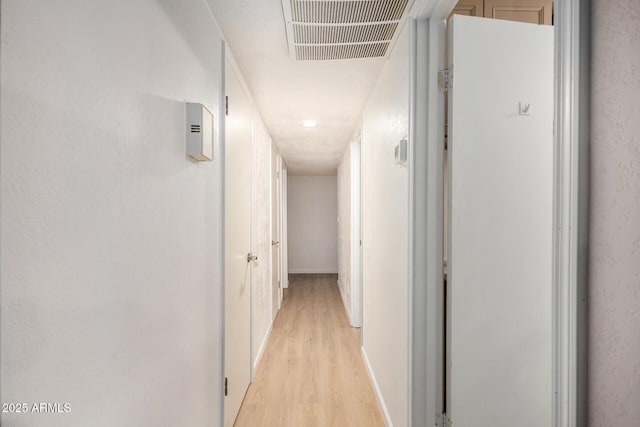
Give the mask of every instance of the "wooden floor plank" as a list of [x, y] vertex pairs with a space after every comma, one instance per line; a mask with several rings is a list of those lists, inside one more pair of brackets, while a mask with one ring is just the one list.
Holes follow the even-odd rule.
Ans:
[[273, 329], [255, 378], [248, 390], [234, 425], [238, 427], [280, 427], [335, 427], [375, 427], [384, 425], [381, 414], [360, 354], [360, 330], [351, 328], [336, 283], [337, 275], [291, 275], [289, 287], [285, 293], [282, 307], [274, 323]]

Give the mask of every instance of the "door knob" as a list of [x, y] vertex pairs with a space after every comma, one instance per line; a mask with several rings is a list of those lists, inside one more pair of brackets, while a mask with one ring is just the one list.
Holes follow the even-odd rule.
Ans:
[[249, 253], [247, 255], [247, 262], [256, 261], [258, 260], [258, 257]]

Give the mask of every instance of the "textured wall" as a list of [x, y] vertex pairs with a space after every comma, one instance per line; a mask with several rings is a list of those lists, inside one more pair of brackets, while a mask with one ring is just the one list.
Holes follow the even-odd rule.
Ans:
[[640, 106], [640, 2], [636, 0], [593, 0], [592, 95], [590, 277], [589, 320], [589, 419], [591, 427], [636, 427], [640, 425]]
[[351, 144], [349, 144], [346, 149], [339, 164], [337, 174], [338, 210], [338, 283], [344, 305], [349, 317], [351, 309], [351, 202]]
[[214, 244], [220, 224], [218, 187], [221, 155], [216, 151], [216, 162], [191, 163], [185, 156], [185, 100], [204, 103], [219, 118], [221, 38], [203, 1], [160, 0], [64, 1], [38, 0], [6, 0], [2, 1], [1, 86], [1, 256], [0, 260], [2, 349], [1, 384], [3, 402], [70, 402], [71, 413], [2, 414], [2, 426], [193, 426], [216, 425], [220, 412], [220, 284], [215, 261], [222, 259]]
[[407, 168], [396, 165], [393, 150], [400, 140], [407, 136], [409, 116], [409, 44], [408, 25], [405, 25], [374, 89], [363, 114], [362, 142], [361, 147], [362, 157], [363, 231], [363, 348], [385, 404], [383, 410], [391, 423], [396, 426], [407, 426], [408, 376], [408, 335], [404, 331], [408, 331], [408, 259], [409, 177]]
[[257, 367], [259, 353], [263, 348], [265, 341], [274, 313], [272, 313], [271, 262], [272, 253], [271, 236], [271, 139], [259, 115], [254, 111], [253, 134], [253, 190], [252, 253], [258, 256], [258, 261], [253, 264], [252, 275], [252, 362]]
[[338, 273], [337, 248], [337, 176], [293, 176], [289, 175], [288, 180], [288, 257], [289, 273]]

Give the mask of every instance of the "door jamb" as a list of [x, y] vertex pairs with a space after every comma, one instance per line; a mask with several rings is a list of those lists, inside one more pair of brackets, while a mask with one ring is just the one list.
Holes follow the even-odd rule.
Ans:
[[276, 207], [277, 223], [277, 247], [278, 261], [277, 265], [278, 273], [278, 312], [282, 306], [283, 298], [283, 283], [284, 279], [283, 277], [282, 240], [283, 233], [282, 231], [283, 217], [282, 215], [283, 211], [282, 207], [283, 183], [283, 158], [279, 153], [277, 156], [277, 165], [276, 178], [277, 188], [276, 201], [277, 209]]
[[217, 239], [214, 235], [216, 252], [219, 256], [212, 261], [217, 272], [213, 285], [218, 291], [214, 293], [218, 296], [217, 306], [218, 310], [217, 322], [220, 326], [220, 333], [217, 341], [219, 352], [219, 359], [218, 374], [220, 382], [218, 386], [219, 400], [219, 407], [218, 422], [220, 427], [224, 426], [224, 402], [225, 396], [224, 392], [225, 372], [225, 297], [225, 282], [226, 278], [225, 265], [225, 181], [225, 153], [226, 119], [224, 114], [226, 102], [226, 42], [221, 40], [220, 68], [221, 74], [219, 92], [220, 90], [219, 105], [218, 136], [219, 143], [215, 162], [219, 166], [216, 171], [215, 186], [216, 184], [218, 218], [215, 224]]
[[411, 21], [410, 51], [409, 182], [409, 275], [410, 279], [409, 300], [409, 392], [408, 413], [409, 425], [434, 425], [442, 411], [443, 393], [442, 369], [443, 319], [443, 208], [444, 98], [437, 86], [437, 73], [444, 61], [444, 41], [445, 31], [444, 20], [420, 19]]
[[280, 243], [282, 276], [281, 280], [282, 296], [284, 295], [284, 289], [288, 287], [288, 230], [287, 216], [288, 202], [288, 198], [287, 194], [288, 190], [288, 171], [285, 160], [282, 158], [281, 177], [281, 238]]
[[555, 12], [555, 135], [556, 150], [554, 186], [554, 335], [554, 387], [557, 397], [554, 401], [554, 415], [553, 426], [558, 427], [573, 427], [586, 424], [586, 301], [588, 253], [589, 115], [590, 1], [563, 0], [554, 2]]

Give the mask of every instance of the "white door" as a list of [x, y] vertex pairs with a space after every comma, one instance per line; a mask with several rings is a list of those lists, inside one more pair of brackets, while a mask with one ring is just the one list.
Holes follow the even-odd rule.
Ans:
[[272, 277], [271, 281], [272, 285], [272, 316], [275, 317], [280, 306], [280, 295], [281, 291], [280, 284], [280, 255], [279, 218], [279, 208], [278, 204], [279, 196], [279, 182], [278, 155], [272, 150], [271, 169], [272, 173], [271, 180], [271, 207], [272, 249]]
[[226, 119], [225, 162], [225, 334], [225, 376], [227, 380], [224, 412], [225, 426], [231, 426], [234, 422], [250, 381], [251, 364], [250, 347], [250, 319], [251, 267], [247, 257], [251, 250], [251, 215], [252, 127], [250, 101], [232, 67], [227, 63], [225, 89], [228, 97], [229, 113]]
[[449, 298], [448, 413], [455, 427], [539, 427], [552, 425], [552, 251], [554, 64], [553, 27], [462, 16], [454, 16], [449, 30], [450, 64], [453, 70], [453, 80], [449, 95]]

